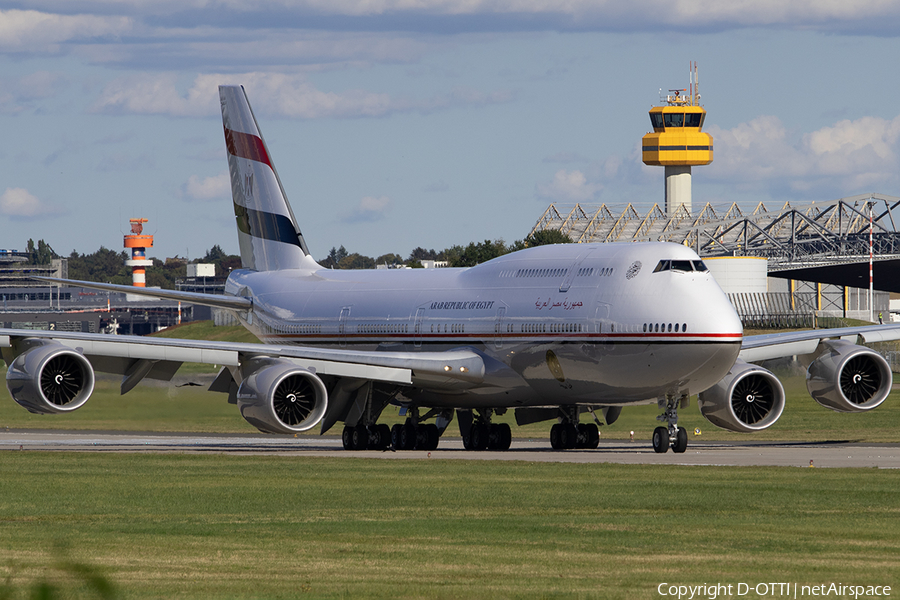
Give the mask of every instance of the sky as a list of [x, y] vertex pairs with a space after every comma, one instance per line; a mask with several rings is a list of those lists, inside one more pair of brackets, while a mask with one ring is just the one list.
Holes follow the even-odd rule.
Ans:
[[708, 112], [704, 130], [714, 136], [715, 162], [693, 169], [693, 205], [793, 206], [867, 193], [900, 196], [900, 75], [900, 3], [884, 0], [745, 0], [737, 3], [706, 0], [297, 0], [2, 0], [0, 12], [0, 248], [24, 250], [28, 239], [43, 239], [62, 255], [120, 248], [130, 218], [149, 218], [144, 231], [156, 235], [152, 256], [199, 258], [216, 243], [229, 253], [238, 253], [217, 90], [219, 84], [244, 84], [286, 192], [315, 259], [338, 246], [373, 257], [485, 240], [524, 238], [551, 203], [649, 207], [664, 200], [663, 168], [642, 165], [639, 142], [650, 129], [648, 110], [660, 102], [660, 90], [688, 87], [690, 61], [699, 64], [701, 103]]

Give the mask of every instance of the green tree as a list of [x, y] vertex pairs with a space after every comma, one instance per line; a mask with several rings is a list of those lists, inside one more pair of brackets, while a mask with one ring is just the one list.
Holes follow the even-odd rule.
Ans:
[[405, 262], [401, 256], [393, 253], [390, 253], [379, 256], [375, 261], [376, 265], [380, 265], [385, 264], [389, 266], [402, 264]]
[[207, 251], [204, 257], [201, 262], [204, 263], [210, 263], [214, 264], [218, 263], [228, 256], [217, 243], [211, 248]]
[[550, 229], [539, 231], [534, 233], [525, 238], [524, 242], [527, 247], [529, 247], [552, 244], [573, 243], [572, 239], [567, 235], [558, 230]]
[[503, 255], [510, 252], [502, 238], [494, 241], [486, 240], [481, 243], [471, 243], [464, 249], [460, 255], [456, 257], [451, 261], [450, 266], [455, 267], [464, 267], [473, 266]]
[[30, 255], [28, 264], [37, 265], [49, 265], [52, 260], [59, 257], [53, 250], [51, 246], [42, 239], [39, 240], [36, 247], [33, 239], [29, 239], [26, 244], [26, 250]]
[[438, 256], [434, 249], [428, 250], [421, 247], [417, 247], [410, 253], [408, 261], [436, 260]]
[[123, 264], [128, 258], [127, 252], [117, 252], [101, 246], [100, 249], [91, 254], [81, 254], [73, 250], [68, 259], [68, 266], [70, 278], [91, 281], [127, 284], [131, 283], [131, 270]]
[[344, 269], [374, 269], [376, 266], [375, 260], [369, 257], [364, 256], [357, 253], [346, 255], [339, 263], [337, 268]]

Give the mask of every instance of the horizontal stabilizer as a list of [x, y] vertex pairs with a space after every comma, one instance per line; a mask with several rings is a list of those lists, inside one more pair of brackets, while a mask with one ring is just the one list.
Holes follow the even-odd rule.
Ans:
[[33, 276], [33, 279], [65, 286], [80, 287], [105, 291], [118, 292], [155, 298], [171, 300], [231, 310], [248, 311], [252, 306], [252, 302], [249, 298], [241, 297], [178, 291], [155, 288], [142, 288], [126, 285], [91, 282], [86, 281]]

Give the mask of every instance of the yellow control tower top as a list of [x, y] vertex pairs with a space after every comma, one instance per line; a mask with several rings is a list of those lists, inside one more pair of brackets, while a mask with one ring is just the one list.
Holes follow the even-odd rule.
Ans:
[[707, 113], [699, 104], [699, 83], [694, 83], [692, 75], [691, 89], [669, 90], [665, 105], [653, 107], [649, 112], [653, 131], [642, 137], [642, 159], [645, 164], [657, 166], [683, 166], [706, 165], [713, 161], [713, 137], [701, 131]]

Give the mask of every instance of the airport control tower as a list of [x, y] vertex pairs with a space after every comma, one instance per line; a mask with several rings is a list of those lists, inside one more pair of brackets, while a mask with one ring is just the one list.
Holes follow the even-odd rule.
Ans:
[[132, 234], [124, 236], [124, 247], [132, 250], [131, 259], [126, 260], [125, 264], [132, 268], [134, 287], [146, 287], [146, 267], [153, 265], [152, 261], [146, 258], [146, 248], [153, 246], [153, 235], [142, 235], [143, 225], [149, 220], [141, 218], [139, 219], [130, 219], [131, 229]]
[[665, 166], [665, 210], [668, 215], [672, 215], [683, 205], [689, 214], [691, 210], [691, 167], [695, 165], [707, 165], [713, 161], [713, 140], [710, 135], [701, 131], [707, 113], [699, 104], [700, 97], [697, 66], [694, 62], [691, 67], [689, 89], [670, 90], [663, 105], [651, 108], [649, 114], [654, 132], [642, 136], [642, 159], [646, 165]]

